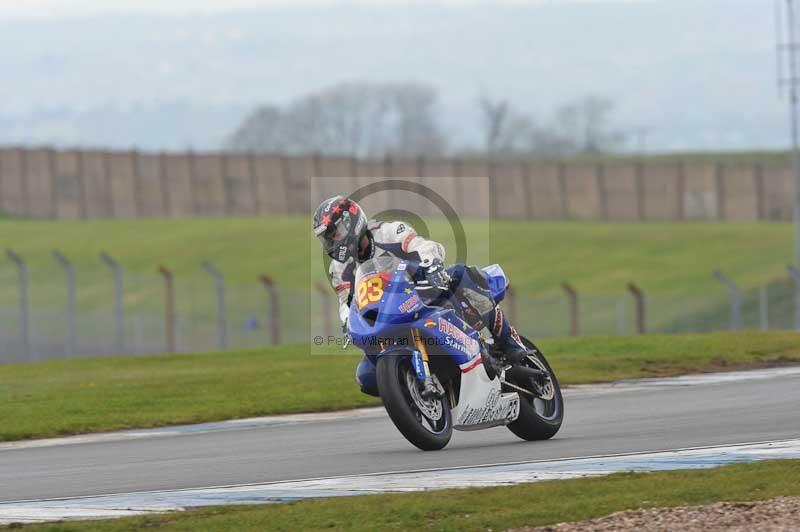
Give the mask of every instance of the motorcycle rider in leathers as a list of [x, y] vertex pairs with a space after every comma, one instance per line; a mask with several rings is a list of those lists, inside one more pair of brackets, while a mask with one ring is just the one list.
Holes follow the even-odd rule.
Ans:
[[[358, 265], [374, 257], [386, 255], [416, 262], [429, 286], [448, 289], [455, 287], [453, 292], [460, 303], [468, 322], [477, 329], [486, 326], [506, 360], [513, 364], [518, 363], [526, 356], [527, 350], [490, 292], [485, 274], [479, 268], [456, 264], [444, 269], [445, 249], [441, 244], [419, 236], [410, 225], [402, 221], [386, 222], [368, 220], [364, 212], [356, 202], [342, 196], [336, 196], [322, 202], [314, 214], [313, 231], [322, 243], [323, 249], [332, 260], [329, 269], [330, 280], [340, 302], [339, 315], [346, 333], [349, 307], [353, 295], [355, 271]], [[374, 364], [364, 356], [356, 369], [356, 378], [363, 393], [378, 396]]]

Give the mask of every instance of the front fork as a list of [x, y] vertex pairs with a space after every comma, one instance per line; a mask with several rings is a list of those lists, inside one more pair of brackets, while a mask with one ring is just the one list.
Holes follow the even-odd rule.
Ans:
[[411, 330], [413, 340], [415, 345], [415, 349], [412, 354], [412, 363], [418, 378], [422, 384], [421, 396], [425, 397], [440, 397], [445, 394], [445, 390], [435, 375], [431, 373], [429, 366], [429, 356], [423, 335], [416, 329]]

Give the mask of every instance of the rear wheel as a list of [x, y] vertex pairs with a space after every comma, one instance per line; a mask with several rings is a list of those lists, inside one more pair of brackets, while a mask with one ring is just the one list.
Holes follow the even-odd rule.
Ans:
[[[519, 437], [528, 441], [549, 439], [557, 433], [563, 421], [564, 409], [563, 397], [555, 374], [542, 353], [533, 343], [523, 337], [523, 342], [530, 353], [523, 364], [529, 367], [546, 373], [546, 378], [512, 383], [529, 390], [534, 389], [540, 393], [541, 397], [534, 397], [522, 392], [518, 392], [520, 397], [520, 413], [518, 419], [508, 425], [509, 430]], [[510, 388], [505, 391], [515, 391]]]
[[378, 388], [385, 408], [395, 425], [407, 440], [422, 450], [438, 450], [446, 446], [452, 435], [451, 406], [448, 396], [424, 398], [421, 393], [422, 388], [411, 363], [410, 356], [402, 354], [389, 354], [378, 358], [377, 369]]

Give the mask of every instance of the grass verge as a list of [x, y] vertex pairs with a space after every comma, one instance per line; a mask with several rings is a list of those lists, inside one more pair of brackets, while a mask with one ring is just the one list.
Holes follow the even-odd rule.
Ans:
[[[544, 222], [494, 221], [490, 224], [467, 220], [463, 221], [469, 244], [488, 242], [492, 261], [502, 264], [520, 293], [561, 294], [560, 283], [566, 279], [587, 294], [624, 293], [625, 282], [634, 281], [650, 292], [687, 294], [702, 290], [721, 290], [710, 272], [721, 267], [744, 288], [751, 288], [778, 278], [785, 278], [785, 264], [790, 260], [791, 224], [782, 223], [679, 223], [657, 222], [638, 224], [583, 222]], [[171, 268], [179, 279], [193, 276], [207, 281], [207, 275], [200, 267], [201, 261], [210, 260], [224, 273], [229, 283], [255, 286], [258, 274], [270, 274], [280, 286], [289, 289], [309, 289], [309, 279], [324, 281], [324, 274], [311, 271], [309, 218], [295, 216], [264, 219], [230, 219], [46, 221], [0, 220], [0, 248], [11, 247], [27, 259], [33, 281], [32, 295], [49, 288], [63, 285], [63, 272], [51, 256], [52, 249], [61, 249], [75, 264], [79, 284], [85, 281], [88, 287], [79, 296], [92, 299], [92, 286], [109, 277], [108, 269], [97, 259], [103, 249], [119, 260], [128, 274], [148, 275], [158, 280], [154, 270], [159, 263]], [[455, 244], [448, 223], [434, 219], [429, 222], [430, 237], [443, 242], [454, 260]], [[10, 262], [3, 268], [13, 280], [15, 272]], [[13, 297], [16, 286], [0, 289]], [[146, 291], [146, 287], [131, 286], [126, 289]], [[747, 250], [747, 253], [731, 253], [732, 249]]]
[[[0, 366], [0, 440], [14, 440], [130, 428], [149, 427], [276, 414], [326, 411], [376, 405], [376, 400], [360, 393], [353, 379], [354, 368], [360, 356], [354, 349], [329, 355], [310, 355], [307, 346], [285, 346], [266, 350], [139, 357], [132, 356], [55, 361]], [[762, 333], [748, 332], [695, 335], [655, 335], [542, 340], [539, 344], [551, 362], [562, 384], [582, 384], [632, 378], [759, 367], [800, 363], [800, 344], [797, 333]]]
[[725, 501], [750, 501], [800, 495], [800, 460], [735, 465], [706, 470], [687, 470], [652, 473], [626, 473], [597, 478], [544, 482], [497, 488], [452, 489], [433, 492], [337, 498], [271, 505], [218, 507], [163, 515], [79, 523], [63, 523], [25, 527], [26, 530], [58, 531], [186, 530], [222, 531], [235, 530], [400, 530], [431, 529], [447, 531], [480, 530], [504, 530], [517, 527], [543, 525], [566, 521], [581, 521], [628, 509], [688, 505], [702, 505]]

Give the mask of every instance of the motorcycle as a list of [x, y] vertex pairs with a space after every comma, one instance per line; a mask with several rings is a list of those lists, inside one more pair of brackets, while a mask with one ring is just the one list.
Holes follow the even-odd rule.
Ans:
[[[563, 420], [564, 404], [557, 378], [541, 351], [525, 337], [521, 338], [529, 353], [521, 364], [509, 365], [489, 338], [485, 338], [469, 323], [474, 323], [449, 289], [440, 290], [416, 279], [417, 264], [385, 255], [366, 261], [359, 266], [355, 276], [355, 289], [348, 322], [349, 338], [376, 366], [378, 391], [386, 411], [397, 428], [410, 443], [423, 450], [439, 450], [448, 445], [454, 429], [465, 431], [505, 426], [518, 437], [528, 441], [549, 439], [557, 433]], [[494, 300], [499, 302], [504, 298], [509, 280], [497, 264], [484, 268]]]

